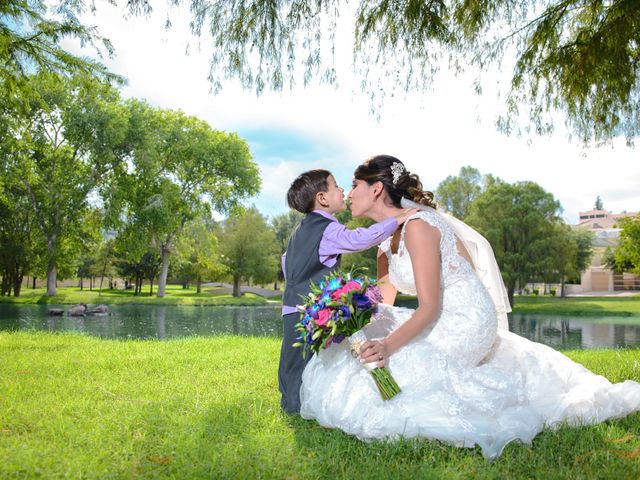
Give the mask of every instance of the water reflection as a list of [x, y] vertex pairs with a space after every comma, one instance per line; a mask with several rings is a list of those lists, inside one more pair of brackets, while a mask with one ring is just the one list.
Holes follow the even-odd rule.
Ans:
[[627, 347], [632, 348], [640, 348], [640, 317], [597, 317], [593, 318], [522, 314], [512, 314], [509, 322], [510, 330], [517, 334], [535, 341], [546, 344], [557, 349], [597, 348]]
[[166, 306], [120, 305], [110, 306], [110, 315], [102, 316], [70, 317], [65, 315], [60, 317], [47, 316], [47, 310], [52, 306], [34, 305], [8, 305], [0, 304], [0, 330], [21, 330], [76, 331], [107, 338], [163, 339], [190, 336], [201, 336], [227, 334], [261, 336], [279, 336], [281, 331], [281, 321], [278, 307], [273, 306], [261, 307], [186, 307]]
[[[111, 306], [111, 313], [106, 316], [69, 317], [51, 317], [46, 314], [51, 305], [22, 305], [0, 304], [0, 330], [14, 330], [77, 331], [105, 338], [163, 339], [190, 336], [207, 336], [225, 334], [259, 336], [281, 336], [280, 306], [250, 307], [195, 307], [124, 305]], [[525, 314], [512, 314], [510, 318], [510, 330], [522, 336], [558, 349], [603, 348], [621, 347], [640, 348], [640, 317], [573, 317]]]

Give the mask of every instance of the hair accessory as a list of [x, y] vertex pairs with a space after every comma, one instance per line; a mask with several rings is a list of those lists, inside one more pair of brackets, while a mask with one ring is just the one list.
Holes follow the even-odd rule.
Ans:
[[393, 184], [396, 185], [400, 177], [405, 171], [404, 165], [398, 162], [393, 162], [390, 168], [393, 176]]

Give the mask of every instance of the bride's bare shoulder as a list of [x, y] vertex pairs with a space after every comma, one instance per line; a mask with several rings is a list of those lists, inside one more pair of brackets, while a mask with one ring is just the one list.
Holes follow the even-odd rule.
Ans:
[[405, 242], [408, 247], [413, 243], [420, 242], [420, 243], [426, 240], [435, 240], [439, 241], [441, 236], [440, 230], [429, 222], [420, 220], [426, 220], [421, 216], [417, 216], [408, 220], [405, 229]]

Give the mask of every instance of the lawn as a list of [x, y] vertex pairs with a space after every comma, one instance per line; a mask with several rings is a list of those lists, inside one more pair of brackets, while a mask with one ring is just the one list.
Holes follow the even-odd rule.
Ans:
[[634, 295], [632, 296], [598, 297], [567, 297], [563, 298], [548, 296], [516, 296], [513, 311], [516, 313], [532, 313], [566, 315], [579, 316], [583, 315], [632, 316], [640, 316], [640, 295]]
[[[532, 446], [516, 443], [508, 445], [503, 455], [492, 463], [486, 461], [477, 449], [460, 449], [429, 440], [365, 443], [338, 431], [280, 413], [276, 378], [280, 341], [275, 338], [232, 337], [197, 337], [167, 341], [126, 341], [102, 340], [76, 334], [53, 334], [30, 332], [0, 333], [0, 478], [226, 478], [354, 479], [421, 478], [586, 478], [636, 479], [640, 477], [640, 414], [594, 426], [546, 431], [536, 437]], [[614, 381], [629, 379], [640, 380], [637, 351], [575, 351], [568, 355]]]
[[201, 293], [196, 293], [195, 287], [184, 289], [179, 285], [167, 285], [165, 296], [160, 298], [154, 295], [150, 296], [148, 286], [140, 295], [135, 296], [132, 290], [119, 289], [115, 290], [104, 289], [100, 292], [98, 289], [90, 290], [86, 287], [83, 291], [78, 287], [61, 287], [57, 289], [57, 295], [49, 297], [45, 296], [46, 288], [31, 289], [23, 288], [19, 297], [0, 297], [0, 303], [18, 303], [31, 304], [36, 303], [59, 304], [77, 304], [83, 302], [90, 305], [101, 304], [138, 304], [161, 305], [213, 305], [218, 306], [227, 305], [246, 306], [265, 305], [269, 302], [262, 297], [249, 293], [245, 293], [238, 298], [225, 293], [223, 289], [209, 287], [203, 288]]

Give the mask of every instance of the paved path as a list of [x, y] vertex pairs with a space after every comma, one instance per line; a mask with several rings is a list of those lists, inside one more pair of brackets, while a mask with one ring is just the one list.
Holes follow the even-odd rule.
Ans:
[[[265, 298], [270, 298], [284, 294], [281, 290], [276, 290], [263, 288], [256, 286], [251, 286], [241, 285], [240, 288], [241, 293], [252, 293], [261, 296]], [[205, 287], [213, 287], [220, 288], [223, 293], [230, 294], [233, 292], [233, 287], [231, 284], [219, 282], [203, 283], [202, 286]]]
[[565, 295], [568, 297], [583, 297], [606, 296], [616, 297], [631, 296], [640, 294], [640, 291], [635, 291], [626, 290], [622, 291], [594, 291], [575, 293]]

